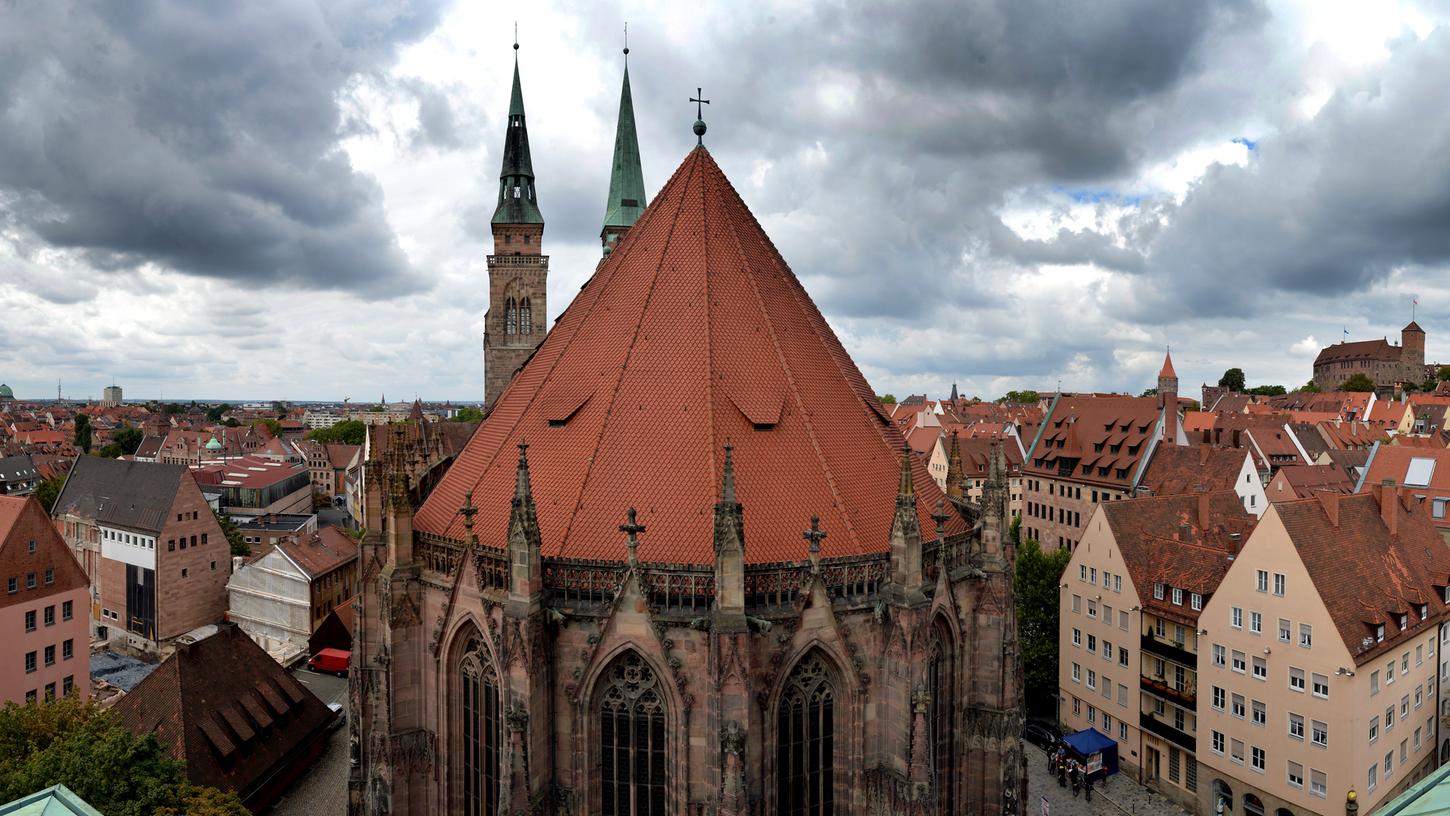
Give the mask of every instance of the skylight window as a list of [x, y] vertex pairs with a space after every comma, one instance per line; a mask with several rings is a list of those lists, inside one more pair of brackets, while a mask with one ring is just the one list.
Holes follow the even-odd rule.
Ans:
[[1413, 457], [1410, 462], [1405, 475], [1404, 484], [1408, 486], [1428, 486], [1433, 475], [1436, 463], [1436, 459], [1425, 457]]

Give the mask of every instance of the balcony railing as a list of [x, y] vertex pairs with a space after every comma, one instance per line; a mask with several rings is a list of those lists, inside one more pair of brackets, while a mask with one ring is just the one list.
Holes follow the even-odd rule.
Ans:
[[1196, 689], [1193, 683], [1178, 683], [1170, 681], [1163, 677], [1144, 675], [1140, 678], [1142, 688], [1170, 701], [1191, 709], [1196, 706]]
[[1188, 751], [1196, 753], [1196, 738], [1168, 723], [1162, 721], [1152, 714], [1145, 713], [1140, 716], [1140, 727], [1144, 730], [1156, 735]]
[[1156, 655], [1173, 661], [1190, 668], [1196, 668], [1197, 662], [1197, 656], [1178, 643], [1161, 640], [1151, 634], [1144, 634], [1141, 638], [1141, 647], [1144, 652]]

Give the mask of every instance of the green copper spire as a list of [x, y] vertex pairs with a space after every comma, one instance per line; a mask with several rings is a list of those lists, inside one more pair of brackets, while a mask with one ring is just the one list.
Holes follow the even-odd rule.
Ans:
[[491, 223], [498, 224], [542, 224], [544, 220], [537, 206], [535, 184], [527, 132], [517, 56], [518, 43], [514, 43], [516, 54], [511, 98], [500, 180], [499, 200]]
[[601, 237], [607, 251], [615, 239], [635, 223], [647, 204], [627, 65], [628, 47], [624, 49], [626, 60], [619, 108], [610, 185]]

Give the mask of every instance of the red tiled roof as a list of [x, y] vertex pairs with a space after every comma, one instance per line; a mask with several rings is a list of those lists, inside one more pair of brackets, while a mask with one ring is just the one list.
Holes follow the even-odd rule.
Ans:
[[1212, 411], [1190, 411], [1183, 414], [1182, 429], [1192, 442], [1192, 436], [1213, 428], [1218, 418], [1217, 413]]
[[[1187, 595], [1194, 592], [1206, 599], [1215, 591], [1257, 519], [1245, 510], [1238, 496], [1230, 490], [1220, 492], [1141, 498], [1103, 504], [1102, 509], [1142, 604], [1155, 614], [1183, 621], [1197, 621], [1200, 612], [1193, 610], [1187, 596], [1181, 605], [1172, 605], [1170, 588], [1178, 587]], [[1158, 582], [1165, 586], [1164, 599], [1155, 599], [1153, 589]]]
[[[515, 480], [518, 441], [527, 439], [533, 489], [545, 556], [590, 559], [624, 559], [625, 539], [616, 529], [631, 505], [649, 530], [640, 539], [639, 558], [651, 562], [713, 563], [713, 507], [718, 500], [725, 442], [733, 443], [737, 493], [744, 510], [747, 562], [804, 561], [807, 546], [800, 536], [816, 513], [829, 536], [821, 546], [826, 557], [885, 552], [893, 518], [903, 440], [846, 351], [707, 150], [696, 147], [560, 318], [414, 518], [415, 530], [461, 541], [464, 535], [460, 506], [472, 489], [477, 533], [487, 546], [503, 546]], [[943, 495], [918, 459], [912, 467], [920, 524], [932, 530], [930, 514]], [[965, 529], [959, 518], [951, 520], [949, 533]], [[671, 411], [658, 410], [667, 395]]]
[[276, 547], [308, 574], [309, 578], [315, 579], [356, 559], [358, 554], [358, 546], [356, 542], [336, 527], [327, 526], [305, 536], [301, 540], [283, 539], [277, 543]]
[[[33, 602], [38, 598], [89, 586], [89, 579], [37, 499], [32, 497], [0, 496], [0, 576], [19, 576], [25, 573], [41, 573], [53, 569], [53, 581], [47, 584], [37, 582], [36, 588], [28, 588], [24, 582], [18, 582], [19, 589], [12, 593], [0, 594], [0, 608]], [[30, 541], [37, 542], [36, 553], [32, 555], [29, 549]]]
[[[1408, 489], [1418, 488], [1422, 490], [1428, 487], [1450, 492], [1450, 450], [1443, 447], [1426, 447], [1398, 445], [1377, 445], [1368, 462], [1362, 484], [1367, 487], [1380, 485], [1385, 479], [1392, 479], [1396, 484]], [[1411, 475], [1411, 463], [1416, 460], [1422, 460], [1417, 470], [1427, 473], [1429, 479], [1417, 479], [1412, 485], [1407, 477]]]
[[1402, 352], [1400, 347], [1390, 345], [1385, 339], [1336, 343], [1321, 349], [1313, 364], [1317, 366], [1332, 362], [1369, 360], [1390, 361], [1401, 361]]
[[1028, 454], [1027, 471], [1056, 476], [1064, 459], [1071, 463], [1071, 473], [1064, 477], [1083, 482], [1127, 486], [1152, 439], [1160, 414], [1156, 398], [1116, 396], [1062, 397], [1042, 425], [1036, 442]]
[[1233, 490], [1248, 453], [1242, 449], [1222, 448], [1200, 445], [1186, 446], [1160, 445], [1156, 449], [1139, 484], [1152, 491], [1152, 495], [1163, 496], [1212, 491]]
[[1171, 353], [1165, 352], [1165, 359], [1158, 375], [1161, 378], [1177, 378], [1171, 359]]
[[[1268, 494], [1269, 501], [1289, 500], [1308, 498], [1319, 492], [1329, 492], [1343, 494], [1351, 494], [1354, 490], [1354, 481], [1342, 467], [1332, 462], [1325, 465], [1299, 465], [1282, 467], [1276, 475]], [[1286, 496], [1277, 489], [1277, 485], [1282, 482], [1292, 492]]]
[[[1350, 654], [1359, 664], [1436, 625], [1447, 614], [1442, 592], [1450, 579], [1450, 551], [1430, 523], [1428, 508], [1392, 496], [1392, 506], [1396, 516], [1394, 533], [1386, 526], [1381, 509], [1379, 489], [1369, 493], [1346, 496], [1323, 494], [1315, 498], [1275, 504], [1270, 512], [1277, 512]], [[1385, 624], [1385, 641], [1374, 642], [1375, 625]], [[1401, 633], [1397, 617], [1407, 613], [1410, 626]], [[1423, 603], [1428, 607], [1427, 621], [1420, 621], [1417, 606]]]

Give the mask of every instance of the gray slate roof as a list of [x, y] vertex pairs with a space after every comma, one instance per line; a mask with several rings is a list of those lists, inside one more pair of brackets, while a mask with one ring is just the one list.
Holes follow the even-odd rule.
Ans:
[[91, 456], [78, 458], [55, 505], [54, 514], [70, 513], [112, 526], [159, 535], [162, 530], [180, 486], [181, 479], [189, 473], [185, 466], [109, 459]]

